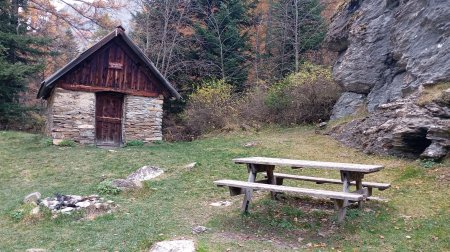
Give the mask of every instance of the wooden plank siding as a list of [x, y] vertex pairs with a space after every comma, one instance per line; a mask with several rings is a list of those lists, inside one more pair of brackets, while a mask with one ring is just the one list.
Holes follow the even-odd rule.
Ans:
[[84, 60], [73, 69], [61, 77], [57, 82], [57, 86], [68, 90], [93, 92], [110, 91], [132, 95], [150, 97], [156, 97], [162, 94], [162, 90], [161, 85], [153, 74], [148, 69], [120, 38], [115, 38], [105, 45], [92, 55]]

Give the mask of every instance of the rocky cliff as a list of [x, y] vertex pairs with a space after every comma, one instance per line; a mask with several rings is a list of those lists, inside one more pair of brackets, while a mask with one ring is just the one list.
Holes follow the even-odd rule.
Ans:
[[331, 23], [327, 38], [329, 48], [340, 53], [333, 72], [335, 78], [345, 91], [335, 106], [331, 120], [352, 115], [365, 110], [369, 112], [368, 116], [354, 120], [335, 129], [333, 135], [345, 143], [363, 149], [368, 152], [390, 154], [409, 157], [417, 157], [421, 155], [426, 158], [441, 159], [450, 151], [450, 2], [445, 0], [351, 0], [343, 4]]

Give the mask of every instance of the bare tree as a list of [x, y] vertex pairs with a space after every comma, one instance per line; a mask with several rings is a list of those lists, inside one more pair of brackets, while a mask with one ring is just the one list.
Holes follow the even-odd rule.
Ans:
[[189, 36], [193, 30], [189, 27], [191, 11], [191, 0], [135, 0], [141, 10], [135, 14], [133, 21], [133, 31], [132, 35], [138, 42], [145, 52], [154, 62], [157, 68], [167, 77], [174, 75], [186, 68], [186, 63], [183, 59], [185, 53], [184, 48], [188, 42]]

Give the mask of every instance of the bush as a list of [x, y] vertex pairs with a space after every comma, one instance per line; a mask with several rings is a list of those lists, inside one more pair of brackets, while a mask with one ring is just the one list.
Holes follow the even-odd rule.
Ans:
[[103, 181], [97, 186], [97, 190], [99, 194], [105, 194], [116, 195], [120, 193], [121, 191], [122, 190], [118, 188], [114, 186], [113, 187], [112, 181], [108, 180], [104, 181]]
[[227, 127], [232, 127], [237, 122], [237, 108], [234, 99], [232, 86], [226, 83], [222, 80], [214, 80], [203, 83], [200, 87], [195, 89], [193, 93], [189, 96], [189, 100], [185, 111], [182, 116], [188, 128], [192, 133], [194, 135], [200, 135], [218, 129], [223, 129]]
[[267, 91], [266, 104], [270, 112], [271, 116], [270, 121], [284, 124], [291, 124], [314, 123], [328, 120], [331, 114], [331, 110], [341, 93], [341, 88], [333, 81], [330, 68], [306, 63], [301, 66], [301, 71], [297, 73], [289, 75], [285, 79], [274, 85]]
[[144, 142], [140, 140], [130, 140], [132, 141], [127, 141], [126, 144], [127, 147], [136, 146], [143, 146], [144, 144]]
[[58, 146], [65, 147], [75, 147], [76, 145], [76, 144], [73, 140], [65, 139], [61, 141], [58, 145]]
[[[186, 108], [181, 118], [181, 125], [174, 120], [169, 129], [165, 129], [165, 135], [166, 139], [182, 140], [191, 139], [199, 135], [216, 130], [230, 130], [242, 128], [259, 128], [259, 124], [269, 123], [289, 125], [295, 124], [314, 123], [328, 120], [334, 105], [341, 93], [341, 88], [333, 81], [330, 68], [308, 63], [304, 63], [301, 67], [302, 71], [288, 76], [281, 81], [269, 87], [260, 84], [243, 94], [234, 93], [232, 87], [223, 81], [215, 80], [204, 83], [189, 96]], [[179, 135], [187, 136], [187, 139], [182, 139]]]

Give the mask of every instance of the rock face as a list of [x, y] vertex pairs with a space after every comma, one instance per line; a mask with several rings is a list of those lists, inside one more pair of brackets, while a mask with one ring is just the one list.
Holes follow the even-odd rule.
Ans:
[[357, 111], [365, 105], [366, 96], [367, 95], [350, 92], [344, 92], [338, 100], [337, 103], [340, 106], [334, 106], [331, 117], [330, 119], [333, 120], [349, 115], [355, 114]]
[[449, 152], [450, 131], [449, 112], [450, 104], [444, 99], [437, 101], [432, 99], [425, 103], [418, 102], [424, 90], [437, 85], [448, 85], [450, 79], [450, 3], [446, 0], [414, 1], [401, 0], [349, 0], [334, 17], [326, 39], [330, 49], [340, 52], [333, 70], [334, 78], [346, 91], [335, 105], [331, 119], [335, 119], [354, 114], [361, 108], [366, 108], [370, 113], [367, 117], [353, 121], [333, 130], [333, 136], [351, 146], [373, 153], [390, 154], [407, 157], [416, 158], [420, 156], [425, 158], [440, 159]]
[[[327, 42], [331, 50], [339, 51], [339, 56], [333, 70], [334, 77], [346, 91], [366, 96], [367, 107], [370, 112], [374, 111], [379, 105], [405, 98], [420, 86], [438, 82], [444, 80], [450, 80], [450, 21], [450, 6], [446, 0], [417, 1], [393, 0], [350, 0], [338, 13], [334, 18], [327, 35]], [[349, 104], [347, 99], [342, 99], [336, 104], [334, 117], [342, 117], [346, 113], [337, 113], [344, 108], [359, 106], [359, 103]], [[347, 114], [350, 114], [357, 109], [347, 109]]]
[[446, 106], [439, 106], [436, 102], [431, 102], [424, 105], [420, 105], [415, 102], [418, 98], [419, 92], [406, 99], [400, 99], [395, 102], [380, 105], [378, 109], [367, 117], [353, 120], [349, 123], [337, 127], [332, 130], [332, 136], [349, 146], [361, 149], [368, 153], [386, 154], [409, 158], [416, 158], [420, 156], [424, 158], [438, 160], [446, 156], [450, 149], [450, 99], [446, 100], [448, 105]]

